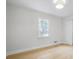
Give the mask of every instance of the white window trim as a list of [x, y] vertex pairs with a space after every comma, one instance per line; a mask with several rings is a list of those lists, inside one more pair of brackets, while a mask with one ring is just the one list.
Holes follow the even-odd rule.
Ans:
[[[49, 35], [49, 23], [48, 19], [43, 19], [39, 18], [39, 19], [38, 23], [39, 21], [38, 25], [39, 29], [38, 27], [39, 33], [39, 37], [48, 37]], [[47, 27], [48, 29], [47, 30], [47, 34], [43, 34], [45, 33], [41, 34], [40, 30], [41, 30], [43, 29], [39, 26], [41, 26], [40, 22], [42, 21], [46, 21], [48, 25]]]

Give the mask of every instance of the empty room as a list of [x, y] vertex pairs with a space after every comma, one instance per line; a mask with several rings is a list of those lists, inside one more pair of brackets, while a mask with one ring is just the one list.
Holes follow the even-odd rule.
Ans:
[[7, 54], [6, 59], [73, 59], [73, 0], [6, 0], [6, 56]]

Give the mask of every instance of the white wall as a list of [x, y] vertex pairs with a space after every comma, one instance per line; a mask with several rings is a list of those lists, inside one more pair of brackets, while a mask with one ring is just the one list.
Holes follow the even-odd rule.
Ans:
[[[62, 28], [62, 22], [60, 18], [55, 16], [50, 15], [40, 12], [26, 8], [23, 8], [15, 6], [7, 5], [7, 12], [6, 10], [7, 14], [6, 16], [7, 16], [6, 24], [7, 28], [6, 31], [7, 29], [6, 33], [7, 31], [6, 35], [7, 34], [6, 38], [7, 40], [7, 54], [8, 52], [17, 51], [15, 50], [19, 51], [17, 50], [29, 49], [35, 47], [40, 47], [46, 45], [53, 44], [53, 42], [57, 40], [58, 41], [62, 41], [63, 37], [62, 32], [63, 31]], [[38, 35], [38, 19], [41, 18], [48, 19], [50, 24], [50, 25], [49, 32], [50, 30], [49, 34], [50, 36], [46, 38], [39, 38]]]
[[63, 20], [63, 24], [64, 36], [64, 41], [71, 43], [72, 43], [73, 39], [73, 17], [71, 16], [72, 17], [68, 17], [64, 19]]

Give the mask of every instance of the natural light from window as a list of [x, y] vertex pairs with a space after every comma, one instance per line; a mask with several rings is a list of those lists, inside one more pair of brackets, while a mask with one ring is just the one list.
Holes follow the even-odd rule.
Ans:
[[39, 36], [42, 37], [48, 37], [48, 20], [46, 19], [39, 19]]

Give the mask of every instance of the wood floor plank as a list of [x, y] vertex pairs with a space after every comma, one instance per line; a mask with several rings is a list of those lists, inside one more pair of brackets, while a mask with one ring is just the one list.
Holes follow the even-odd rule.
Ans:
[[58, 46], [49, 48], [41, 49], [34, 51], [36, 50], [29, 52], [25, 52], [17, 54], [7, 56], [7, 59], [73, 59], [73, 51], [72, 53], [73, 49], [72, 46], [64, 45], [60, 45]]

